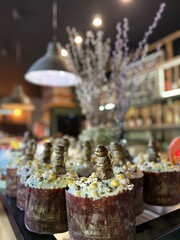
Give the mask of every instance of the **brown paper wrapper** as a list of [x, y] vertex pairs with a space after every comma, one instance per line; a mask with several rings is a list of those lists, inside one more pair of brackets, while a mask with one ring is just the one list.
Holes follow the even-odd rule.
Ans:
[[28, 186], [26, 192], [25, 215], [25, 224], [26, 228], [32, 232], [38, 233], [41, 234], [52, 234], [65, 232], [68, 230], [67, 219], [66, 206], [65, 193], [65, 189], [37, 189], [29, 187]]
[[17, 168], [7, 168], [6, 186], [6, 195], [13, 198], [16, 198], [17, 184]]
[[20, 176], [18, 176], [17, 190], [16, 203], [17, 208], [19, 208], [21, 210], [25, 210], [25, 206], [26, 194], [26, 185], [25, 187], [24, 183], [21, 183], [20, 178]]
[[66, 191], [66, 199], [70, 239], [77, 240], [97, 240], [101, 239], [106, 240], [135, 240], [135, 223], [134, 208], [133, 203], [134, 191], [126, 191], [122, 193], [115, 196], [105, 197], [101, 199], [97, 200], [93, 200], [88, 198], [82, 198], [76, 197]]
[[180, 172], [157, 172], [159, 173], [151, 172], [144, 172], [144, 201], [149, 204], [161, 206], [169, 206], [178, 204], [180, 201]]
[[143, 189], [143, 177], [138, 178], [130, 179], [130, 180], [133, 184], [134, 185], [135, 197], [134, 208], [135, 216], [137, 216], [141, 214], [143, 212], [144, 208], [144, 204]]

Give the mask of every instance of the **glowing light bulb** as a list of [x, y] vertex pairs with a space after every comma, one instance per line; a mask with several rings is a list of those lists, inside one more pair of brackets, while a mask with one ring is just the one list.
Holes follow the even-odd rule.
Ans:
[[77, 44], [81, 44], [83, 40], [81, 36], [79, 35], [75, 37], [74, 42]]
[[113, 103], [109, 103], [105, 105], [105, 109], [107, 110], [111, 110], [111, 109], [115, 108], [115, 104]]
[[13, 114], [13, 115], [17, 117], [21, 116], [22, 112], [22, 110], [17, 108], [18, 109], [14, 109]]
[[63, 48], [62, 50], [61, 48], [61, 55], [64, 57], [68, 56], [68, 51], [67, 50]]
[[95, 17], [94, 18], [92, 24], [96, 27], [100, 27], [102, 25], [102, 21], [101, 17], [97, 16]]
[[121, 0], [122, 3], [127, 4], [133, 1], [131, 0]]
[[104, 111], [104, 109], [105, 109], [103, 105], [102, 105], [100, 106], [99, 107], [99, 111]]

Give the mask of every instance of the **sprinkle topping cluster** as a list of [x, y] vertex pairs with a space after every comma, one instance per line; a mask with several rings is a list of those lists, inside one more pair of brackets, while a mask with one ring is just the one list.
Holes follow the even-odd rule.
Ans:
[[33, 174], [35, 172], [40, 168], [40, 166], [38, 162], [34, 160], [35, 161], [29, 161], [25, 164], [20, 167], [17, 171], [17, 175], [21, 177], [20, 178], [21, 183], [25, 183], [25, 182], [29, 176]]
[[97, 171], [91, 174], [89, 178], [83, 177], [75, 181], [68, 185], [69, 186], [69, 190], [68, 191], [72, 194], [77, 197], [88, 198], [95, 200], [105, 197], [116, 195], [126, 190], [132, 190], [134, 185], [130, 183], [129, 179], [128, 179], [122, 174], [115, 176], [111, 165], [111, 161], [108, 155], [108, 149], [103, 146], [99, 145], [98, 145], [95, 151], [95, 154], [97, 158]]
[[[66, 174], [66, 170], [64, 162], [64, 147], [61, 145], [57, 145], [55, 148], [55, 154], [54, 158], [52, 162], [52, 168], [50, 169], [46, 169], [45, 171], [45, 168], [40, 169], [32, 175], [27, 179], [26, 184], [27, 185], [33, 188], [44, 189], [53, 189], [66, 188], [68, 184], [68, 182], [72, 182], [76, 179], [77, 175], [72, 171]], [[51, 152], [47, 153], [50, 154], [50, 153]]]
[[179, 166], [177, 165], [175, 165], [168, 161], [157, 162], [153, 162], [145, 161], [140, 167], [142, 171], [149, 172], [169, 172], [180, 171]]
[[143, 174], [139, 167], [135, 164], [130, 164], [132, 163], [128, 162], [126, 164], [121, 167], [117, 167], [116, 165], [113, 169], [114, 170], [114, 174], [117, 175], [121, 173], [123, 173], [126, 177], [130, 179], [139, 178], [143, 177]]
[[105, 197], [116, 195], [123, 192], [124, 191], [133, 189], [133, 184], [130, 183], [129, 179], [128, 179], [122, 174], [117, 175], [110, 179], [102, 180], [100, 180], [95, 172], [93, 173], [92, 173], [90, 177], [86, 178], [87, 177], [83, 177], [75, 181], [74, 181], [70, 184], [68, 184], [70, 193], [77, 197], [88, 198], [95, 200]]
[[27, 179], [26, 184], [27, 185], [33, 188], [44, 189], [51, 189], [66, 188], [68, 183], [68, 177], [66, 174], [58, 175], [52, 170], [47, 171], [49, 170], [43, 172], [42, 170], [39, 170]]

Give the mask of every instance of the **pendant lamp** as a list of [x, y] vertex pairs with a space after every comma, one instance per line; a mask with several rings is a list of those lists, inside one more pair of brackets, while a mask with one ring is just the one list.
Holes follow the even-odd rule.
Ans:
[[28, 71], [25, 75], [25, 80], [26, 80], [31, 83], [38, 85], [47, 86], [71, 86], [76, 85], [77, 81], [77, 77], [74, 72], [74, 69], [68, 58], [68, 56], [64, 57], [61, 54], [61, 46], [59, 42], [57, 42], [57, 38], [56, 34], [57, 28], [57, 0], [52, 0], [52, 17], [53, 37], [53, 41], [48, 44], [47, 51], [44, 56], [43, 56], [39, 59], [30, 67]]
[[13, 90], [12, 94], [10, 96], [6, 97], [3, 98], [1, 102], [1, 107], [4, 109], [11, 109], [11, 110], [15, 109], [19, 109], [27, 111], [31, 111], [35, 109], [35, 107], [32, 103], [29, 97], [25, 94], [21, 85], [17, 85]]

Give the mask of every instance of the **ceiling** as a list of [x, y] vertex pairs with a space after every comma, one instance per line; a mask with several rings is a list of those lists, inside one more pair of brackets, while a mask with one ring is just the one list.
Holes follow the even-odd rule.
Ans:
[[[0, 0], [0, 96], [6, 95], [10, 93], [16, 84], [22, 84], [27, 94], [31, 96], [40, 96], [41, 92], [41, 88], [25, 82], [23, 77], [29, 66], [38, 58], [44, 54], [47, 44], [52, 39], [52, 9], [52, 0]], [[102, 16], [104, 23], [103, 29], [107, 37], [115, 38], [116, 28], [115, 30], [116, 23], [126, 17], [129, 19], [130, 29], [129, 33], [130, 45], [134, 49], [137, 45], [138, 41], [142, 38], [143, 34], [151, 23], [159, 5], [163, 1], [157, 0], [133, 0], [128, 4], [124, 4], [119, 0], [57, 0], [58, 4], [58, 39], [64, 46], [68, 41], [66, 30], [66, 25], [75, 26], [79, 33], [83, 36], [87, 29], [93, 29], [91, 25], [92, 15], [99, 14]], [[167, 5], [163, 17], [153, 35], [149, 40], [150, 43], [163, 37], [175, 31], [180, 29], [180, 19], [179, 15], [180, 5], [180, 0], [165, 0]], [[20, 19], [18, 19], [17, 13], [20, 13]]]

